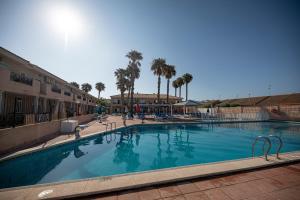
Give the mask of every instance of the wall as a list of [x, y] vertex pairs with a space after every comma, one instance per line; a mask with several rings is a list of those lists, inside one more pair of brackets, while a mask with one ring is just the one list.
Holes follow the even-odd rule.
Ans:
[[[269, 120], [267, 119], [276, 120], [283, 120], [300, 121], [300, 105], [281, 105], [277, 106], [271, 106], [261, 107], [257, 106], [247, 107], [222, 107], [209, 109], [210, 111], [209, 113], [213, 115], [219, 115], [226, 118], [237, 118], [250, 119], [248, 120], [254, 119]], [[198, 111], [202, 113], [206, 113], [207, 112], [207, 108], [198, 108]]]
[[[58, 134], [60, 129], [60, 125], [62, 120], [53, 120], [53, 121], [34, 124], [16, 127], [14, 128], [0, 129], [0, 155], [3, 154], [14, 151], [23, 147], [25, 147], [52, 137], [56, 134]], [[73, 119], [78, 120], [79, 124], [87, 122], [93, 120], [94, 114], [89, 115], [84, 115], [70, 118], [68, 119]]]

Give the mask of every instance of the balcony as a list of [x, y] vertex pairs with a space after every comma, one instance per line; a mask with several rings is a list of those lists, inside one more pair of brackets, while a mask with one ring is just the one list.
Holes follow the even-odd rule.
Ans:
[[35, 96], [39, 95], [40, 91], [40, 82], [25, 75], [26, 74], [21, 75], [20, 73], [15, 73], [10, 71], [6, 69], [0, 68], [0, 90], [15, 93], [28, 95]]
[[59, 86], [54, 85], [51, 87], [51, 91], [56, 93], [61, 94], [61, 88], [57, 87]]
[[24, 84], [31, 86], [33, 85], [33, 78], [27, 76], [23, 73], [19, 74], [20, 73], [11, 72], [10, 75], [10, 80], [13, 81]]

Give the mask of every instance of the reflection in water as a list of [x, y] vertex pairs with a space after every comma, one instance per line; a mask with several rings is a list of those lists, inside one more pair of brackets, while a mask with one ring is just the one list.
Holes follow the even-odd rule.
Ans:
[[193, 154], [194, 147], [192, 146], [190, 140], [189, 142], [190, 136], [190, 132], [188, 130], [184, 129], [185, 130], [180, 129], [178, 132], [180, 132], [180, 134], [177, 134], [177, 132], [177, 130], [174, 139], [174, 144], [178, 151], [184, 152], [184, 156], [188, 158], [193, 158]]
[[170, 135], [169, 131], [165, 134], [167, 135], [167, 139], [166, 143], [167, 143], [166, 155], [164, 158], [163, 153], [163, 151], [161, 147], [161, 133], [157, 133], [156, 135], [157, 141], [157, 151], [156, 156], [153, 161], [152, 164], [151, 169], [158, 169], [163, 167], [176, 166], [176, 164], [177, 158], [173, 156], [173, 153], [170, 141]]
[[84, 152], [80, 150], [78, 146], [75, 146], [74, 149], [74, 155], [76, 158], [80, 158], [82, 156], [86, 154]]
[[[133, 150], [134, 148], [133, 138], [133, 134], [132, 130], [128, 130], [128, 131], [122, 133], [120, 136], [119, 140], [116, 144], [114, 154], [113, 162], [117, 164], [124, 163], [126, 163], [126, 170], [129, 171], [133, 171], [138, 168], [139, 164], [140, 166], [139, 158], [139, 154], [134, 152]], [[135, 137], [135, 143], [137, 144], [139, 140], [139, 137]]]

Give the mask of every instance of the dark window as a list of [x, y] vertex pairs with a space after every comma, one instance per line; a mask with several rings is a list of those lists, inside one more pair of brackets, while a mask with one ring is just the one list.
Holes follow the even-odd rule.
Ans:
[[69, 96], [71, 96], [71, 93], [70, 92], [66, 92], [65, 90], [64, 95]]

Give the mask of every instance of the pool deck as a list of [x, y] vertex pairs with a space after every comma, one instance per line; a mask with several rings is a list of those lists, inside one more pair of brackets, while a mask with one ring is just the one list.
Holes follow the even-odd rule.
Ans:
[[86, 199], [109, 200], [188, 200], [238, 200], [242, 199], [253, 200], [298, 200], [300, 196], [300, 164], [292, 164], [289, 165], [243, 173], [238, 173], [231, 175], [222, 176], [206, 179], [195, 179], [187, 181], [142, 188], [138, 189], [100, 195], [94, 195], [74, 199], [82, 200]]
[[[243, 199], [247, 198], [254, 199], [292, 199], [299, 196], [300, 186], [300, 152], [292, 152], [279, 155], [281, 159], [277, 159], [273, 156], [267, 161], [260, 157], [190, 166], [173, 168], [107, 177], [99, 177], [88, 179], [62, 182], [58, 183], [37, 185], [4, 189], [0, 189], [0, 199], [60, 199], [64, 198], [103, 199], [196, 199]], [[65, 134], [47, 142], [25, 150], [13, 154], [7, 157], [17, 156], [31, 151], [35, 151], [59, 144], [75, 140], [74, 134]], [[105, 131], [106, 127], [101, 123], [92, 120], [89, 127], [79, 133], [83, 137], [87, 137]], [[123, 122], [121, 118], [117, 116], [110, 116], [105, 124], [113, 121], [117, 123], [117, 127], [123, 127]], [[127, 125], [142, 124], [141, 120], [136, 119], [127, 121]], [[151, 120], [145, 120], [144, 124], [165, 123]], [[46, 190], [51, 192], [43, 197], [39, 197], [39, 194]], [[274, 168], [272, 167], [284, 164], [286, 165]]]

